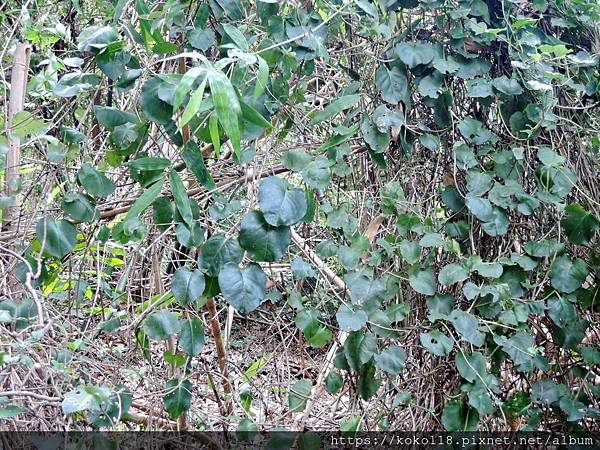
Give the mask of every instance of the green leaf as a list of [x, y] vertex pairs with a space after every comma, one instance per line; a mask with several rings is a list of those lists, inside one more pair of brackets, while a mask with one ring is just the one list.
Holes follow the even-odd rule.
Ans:
[[173, 113], [176, 113], [179, 108], [182, 104], [189, 92], [192, 86], [197, 79], [204, 73], [204, 69], [200, 67], [193, 67], [185, 73], [179, 82], [177, 86], [173, 95]]
[[435, 50], [432, 44], [413, 42], [404, 42], [396, 45], [395, 50], [401, 61], [411, 69], [416, 67], [419, 65], [427, 65], [432, 62], [436, 55]]
[[436, 285], [435, 276], [434, 272], [432, 268], [428, 268], [420, 271], [419, 269], [413, 271], [409, 275], [409, 283], [412, 288], [417, 292], [424, 295], [434, 295], [436, 292]]
[[195, 317], [184, 322], [183, 322], [179, 337], [179, 343], [184, 351], [191, 356], [195, 356], [201, 353], [204, 347], [205, 341], [205, 336], [201, 320]]
[[376, 393], [380, 386], [383, 380], [375, 378], [376, 369], [375, 365], [372, 361], [370, 363], [364, 364], [360, 367], [358, 384], [357, 388], [358, 392], [363, 399], [363, 400], [368, 401]]
[[192, 391], [193, 387], [191, 382], [188, 379], [181, 381], [174, 379], [167, 382], [165, 395], [163, 401], [166, 409], [172, 419], [176, 419], [186, 413], [191, 408]]
[[476, 196], [467, 195], [465, 199], [465, 204], [471, 213], [481, 221], [487, 221], [493, 219], [493, 208], [490, 202], [487, 198], [475, 197]]
[[129, 123], [134, 124], [138, 122], [136, 115], [110, 107], [94, 106], [94, 112], [99, 124], [112, 132], [117, 127]]
[[503, 272], [503, 268], [501, 264], [497, 263], [489, 263], [478, 261], [473, 265], [472, 270], [478, 271], [479, 275], [484, 277], [495, 278], [499, 278]]
[[460, 310], [455, 310], [450, 314], [450, 319], [456, 330], [465, 340], [478, 347], [483, 345], [484, 341], [484, 334], [478, 330], [479, 322], [477, 317], [467, 312]]
[[316, 273], [314, 269], [300, 257], [296, 257], [293, 261], [291, 265], [291, 269], [294, 279], [312, 278], [316, 277]]
[[115, 185], [106, 176], [99, 172], [89, 163], [84, 163], [81, 167], [78, 173], [78, 179], [80, 183], [89, 194], [93, 196], [103, 197], [107, 197], [113, 193], [115, 189]]
[[360, 99], [360, 95], [351, 95], [338, 98], [332, 102], [327, 105], [323, 110], [318, 112], [311, 120], [308, 126], [312, 126], [322, 122], [341, 112], [346, 109], [350, 108], [356, 105]]
[[316, 189], [325, 190], [331, 182], [331, 173], [330, 169], [331, 163], [326, 157], [318, 157], [307, 164], [302, 170], [302, 176], [307, 185]]
[[204, 77], [198, 88], [194, 92], [191, 96], [178, 123], [178, 129], [181, 130], [198, 112], [203, 99], [204, 94], [206, 86], [207, 79], [208, 78]]
[[334, 372], [330, 372], [325, 379], [325, 386], [328, 393], [332, 395], [336, 395], [339, 392], [343, 385], [343, 379], [338, 373]]
[[474, 431], [477, 429], [477, 425], [479, 421], [479, 415], [476, 410], [466, 404], [458, 402], [452, 402], [445, 406], [442, 415], [442, 424], [447, 431]]
[[77, 230], [71, 223], [65, 220], [57, 220], [51, 218], [44, 218], [39, 220], [36, 226], [36, 237], [42, 245], [45, 253], [54, 257], [60, 259], [70, 252], [75, 247], [77, 240]]
[[248, 43], [242, 32], [238, 29], [230, 24], [224, 23], [222, 25], [224, 29], [227, 34], [239, 49], [248, 52], [249, 48]]
[[264, 129], [271, 129], [272, 125], [265, 117], [250, 105], [240, 100], [241, 109], [242, 113], [242, 119], [252, 124]]
[[216, 185], [210, 173], [207, 169], [204, 162], [204, 158], [201, 151], [196, 142], [190, 140], [186, 145], [181, 155], [189, 171], [190, 169], [200, 184], [210, 190], [216, 189]]
[[199, 270], [191, 271], [184, 267], [177, 269], [172, 280], [172, 291], [175, 298], [180, 305], [185, 306], [193, 303], [200, 298], [204, 291], [205, 285], [204, 274]]
[[228, 264], [221, 269], [218, 276], [219, 286], [224, 297], [228, 304], [243, 313], [247, 314], [255, 310], [265, 299], [266, 285], [267, 278], [261, 268], [256, 264], [252, 263], [242, 270], [236, 265], [232, 264]]
[[245, 441], [251, 441], [255, 437], [257, 432], [259, 431], [259, 427], [249, 418], [245, 418], [240, 421], [236, 430], [236, 433], [240, 440]]
[[259, 99], [262, 94], [266, 89], [268, 85], [269, 77], [269, 67], [266, 61], [261, 57], [257, 56], [258, 61], [258, 65], [257, 80], [254, 88], [253, 97], [255, 101]]
[[374, 356], [375, 365], [380, 369], [390, 374], [395, 375], [401, 373], [405, 366], [407, 356], [405, 351], [401, 346], [391, 345], [380, 353]]
[[206, 52], [214, 43], [216, 38], [215, 34], [212, 30], [208, 29], [200, 29], [196, 28], [198, 29], [191, 30], [188, 35], [188, 41], [191, 46], [204, 52]]
[[149, 157], [143, 157], [128, 162], [127, 165], [132, 169], [140, 171], [158, 171], [163, 170], [170, 165], [170, 160], [165, 158]]
[[376, 153], [381, 153], [385, 152], [388, 148], [391, 141], [391, 136], [389, 131], [381, 132], [375, 124], [370, 120], [363, 120], [360, 127], [365, 141], [368, 145], [371, 150]]
[[558, 254], [562, 252], [564, 248], [564, 244], [556, 241], [557, 240], [543, 240], [541, 241], [529, 241], [525, 243], [523, 247], [525, 251], [530, 255], [537, 258], [549, 257], [553, 257]]
[[493, 384], [497, 384], [497, 380], [491, 375], [487, 373], [487, 361], [484, 355], [479, 352], [474, 352], [470, 355], [464, 353], [464, 351], [459, 349], [456, 355], [456, 366], [461, 376], [470, 383], [481, 384], [489, 388]]
[[291, 240], [291, 234], [289, 226], [274, 227], [268, 224], [260, 211], [250, 211], [242, 220], [239, 235], [239, 240], [240, 246], [246, 250], [254, 260], [259, 261], [273, 262], [278, 261], [283, 257]]
[[4, 419], [16, 417], [20, 414], [25, 411], [23, 408], [18, 407], [14, 405], [8, 405], [0, 409], [0, 419]]
[[142, 88], [140, 99], [140, 105], [146, 117], [150, 120], [157, 123], [165, 125], [171, 121], [173, 110], [172, 106], [160, 98], [160, 90], [163, 86], [164, 82], [159, 76], [154, 76], [147, 81]]
[[78, 192], [68, 192], [62, 200], [62, 210], [74, 220], [82, 222], [89, 222], [94, 221], [100, 218], [100, 212], [95, 207], [90, 198], [85, 195]]
[[119, 37], [117, 31], [112, 26], [90, 26], [81, 31], [78, 37], [78, 42], [77, 49], [81, 52], [91, 52], [96, 53], [105, 48], [111, 43], [118, 41]]
[[458, 128], [461, 134], [469, 141], [477, 145], [481, 145], [487, 142], [492, 138], [492, 134], [481, 122], [470, 117], [466, 117], [459, 123]]
[[592, 239], [600, 227], [600, 221], [591, 213], [587, 211], [577, 203], [573, 203], [564, 208], [567, 213], [567, 218], [561, 220], [561, 225], [564, 229], [570, 241], [574, 244], [588, 244]]
[[239, 118], [241, 114], [241, 106], [236, 92], [230, 81], [224, 73], [212, 69], [208, 74], [208, 79], [215, 111], [219, 119], [221, 125], [231, 141], [235, 152], [239, 156], [241, 151], [240, 142], [240, 137]]
[[311, 394], [312, 388], [312, 381], [307, 379], [303, 379], [296, 382], [291, 388], [288, 397], [288, 403], [290, 412], [301, 412], [305, 410], [307, 402]]
[[560, 292], [569, 293], [573, 292], [579, 288], [585, 280], [588, 274], [588, 269], [586, 263], [580, 259], [573, 261], [566, 255], [558, 256], [552, 265], [551, 276], [551, 286], [560, 291]]
[[455, 303], [455, 298], [450, 294], [437, 294], [427, 299], [427, 305], [429, 312], [428, 318], [432, 323], [439, 319], [447, 319], [447, 316], [449, 316], [453, 310]]
[[464, 281], [469, 278], [469, 272], [463, 265], [459, 264], [450, 264], [443, 267], [438, 276], [439, 283], [445, 286], [449, 286], [458, 282]]
[[504, 210], [496, 207], [492, 209], [491, 218], [487, 221], [481, 224], [481, 226], [485, 233], [489, 235], [494, 237], [503, 235], [507, 233], [509, 223], [508, 218]]
[[162, 189], [163, 183], [163, 179], [161, 178], [145, 190], [143, 194], [139, 196], [137, 200], [131, 206], [125, 217], [125, 221], [126, 220], [138, 217], [158, 198]]
[[523, 90], [521, 86], [518, 81], [514, 79], [510, 79], [504, 75], [498, 78], [497, 78], [492, 81], [493, 87], [500, 92], [510, 96], [519, 95], [523, 94]]
[[176, 207], [184, 222], [190, 226], [193, 224], [193, 216], [189, 199], [184, 185], [178, 173], [173, 169], [170, 174], [170, 183]]
[[357, 331], [361, 329], [367, 323], [368, 317], [366, 312], [362, 310], [358, 309], [354, 311], [345, 305], [341, 305], [336, 314], [336, 318], [339, 324], [341, 329], [347, 331]]
[[565, 385], [559, 384], [549, 379], [537, 381], [532, 385], [532, 393], [531, 397], [533, 402], [549, 405], [556, 403], [563, 397], [569, 393], [568, 389]]
[[348, 364], [353, 370], [358, 371], [361, 365], [365, 364], [371, 360], [377, 348], [377, 338], [371, 333], [364, 333], [356, 331], [350, 333], [344, 345], [344, 351]]
[[145, 319], [144, 332], [150, 338], [156, 340], [166, 340], [171, 336], [179, 331], [181, 325], [178, 319], [172, 312], [162, 309], [151, 314]]
[[198, 264], [201, 270], [211, 277], [216, 277], [224, 266], [228, 264], [238, 265], [242, 260], [244, 252], [240, 246], [238, 240], [234, 238], [229, 238], [223, 234], [215, 234], [206, 241], [198, 258]]
[[510, 338], [506, 338], [505, 336], [497, 335], [494, 336], [494, 342], [502, 347], [503, 351], [507, 353], [512, 359], [518, 370], [528, 372], [533, 369], [533, 359], [536, 355], [535, 342], [534, 336], [524, 332], [517, 332]]
[[434, 330], [428, 333], [421, 333], [420, 338], [421, 343], [428, 351], [437, 356], [445, 356], [449, 355], [454, 345], [453, 340], [444, 334], [437, 330]]
[[82, 386], [77, 389], [66, 393], [61, 404], [63, 411], [65, 415], [71, 414], [82, 411], [97, 410], [99, 407], [98, 403], [95, 397], [86, 391]]
[[409, 99], [409, 87], [406, 75], [396, 67], [394, 67], [390, 70], [384, 65], [380, 65], [377, 70], [375, 76], [375, 82], [377, 90], [381, 93], [382, 100], [395, 105], [401, 101], [406, 103]]
[[409, 264], [413, 264], [419, 261], [421, 254], [421, 247], [418, 242], [409, 240], [402, 240], [398, 246], [401, 255], [404, 260]]
[[298, 223], [305, 215], [307, 211], [307, 203], [305, 193], [301, 190], [296, 188], [290, 187], [286, 180], [273, 176], [262, 180], [259, 187], [259, 202], [265, 221], [272, 226], [289, 226]]
[[493, 180], [489, 174], [484, 172], [480, 172], [476, 170], [470, 170], [467, 174], [467, 188], [470, 195], [478, 197], [483, 195], [491, 189]]
[[341, 420], [339, 424], [341, 433], [355, 433], [358, 429], [361, 422], [361, 416], [352, 416], [347, 419]]

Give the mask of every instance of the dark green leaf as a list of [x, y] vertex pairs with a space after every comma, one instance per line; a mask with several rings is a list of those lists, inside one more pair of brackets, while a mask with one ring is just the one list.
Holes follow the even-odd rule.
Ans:
[[70, 252], [75, 247], [77, 240], [77, 230], [72, 224], [65, 220], [56, 220], [53, 218], [44, 218], [39, 221], [36, 226], [36, 235], [43, 248], [44, 252], [56, 258], [61, 258]]
[[376, 367], [390, 374], [395, 375], [400, 373], [404, 368], [407, 356], [405, 351], [401, 346], [391, 345], [379, 354], [374, 355], [374, 359]]
[[561, 221], [562, 228], [564, 228], [569, 239], [574, 244], [588, 244], [592, 239], [600, 227], [600, 221], [591, 213], [587, 211], [577, 203], [572, 203], [566, 207], [567, 217]]
[[218, 276], [219, 284], [222, 293], [227, 303], [243, 313], [247, 314], [255, 310], [265, 299], [266, 285], [267, 278], [261, 268], [256, 264], [249, 264], [246, 268], [241, 269], [236, 265], [232, 264], [228, 264], [221, 269]]
[[325, 107], [322, 111], [320, 111], [313, 117], [309, 123], [309, 126], [312, 126], [324, 121], [339, 113], [356, 105], [360, 99], [360, 95], [351, 95], [342, 97], [336, 99]]
[[208, 239], [205, 243], [198, 259], [198, 264], [201, 270], [210, 276], [214, 277], [218, 275], [223, 266], [230, 264], [236, 265], [240, 263], [243, 257], [244, 252], [240, 246], [238, 240], [234, 238], [229, 238], [222, 234], [215, 234]]
[[278, 261], [282, 258], [286, 251], [291, 239], [291, 232], [288, 226], [273, 227], [266, 222], [262, 213], [258, 211], [250, 211], [242, 220], [239, 235], [239, 242], [241, 247], [248, 251], [251, 257], [257, 261], [273, 262]]
[[90, 163], [84, 163], [81, 167], [78, 173], [78, 179], [81, 184], [88, 193], [93, 196], [107, 197], [113, 193], [115, 189], [115, 185], [104, 175], [96, 170]]
[[288, 397], [288, 402], [289, 408], [291, 412], [302, 412], [306, 408], [306, 404], [311, 394], [312, 388], [312, 381], [307, 379], [303, 379], [296, 382], [291, 388]]
[[466, 404], [457, 402], [452, 402], [445, 406], [442, 415], [442, 424], [447, 431], [474, 431], [477, 429], [477, 425], [479, 421], [479, 415], [476, 410]]
[[241, 106], [234, 88], [225, 74], [215, 70], [208, 72], [208, 79], [211, 91], [211, 96], [217, 116], [221, 125], [231, 141], [235, 152], [239, 155], [241, 151], [240, 142], [240, 137], [239, 118], [241, 114]]
[[351, 310], [347, 305], [341, 305], [336, 314], [336, 318], [339, 324], [341, 329], [347, 331], [357, 331], [361, 329], [367, 323], [368, 317], [366, 313], [362, 310], [358, 309], [355, 311]]
[[180, 177], [174, 169], [170, 174], [170, 183], [176, 207], [184, 222], [190, 226], [192, 226], [193, 216], [189, 199], [184, 185]]
[[558, 256], [552, 265], [551, 278], [551, 283], [554, 288], [565, 293], [571, 293], [578, 289], [584, 282], [588, 274], [588, 270], [587, 266], [583, 260], [577, 259], [573, 261], [566, 255]]
[[348, 337], [344, 345], [344, 353], [349, 365], [353, 370], [358, 371], [361, 365], [365, 364], [371, 360], [377, 348], [377, 338], [371, 333], [364, 333], [356, 331], [358, 332], [351, 332]]
[[172, 312], [163, 309], [152, 313], [146, 318], [144, 329], [145, 332], [148, 337], [155, 340], [165, 340], [179, 331], [181, 325], [178, 319]]
[[296, 188], [290, 187], [287, 181], [275, 176], [264, 179], [260, 184], [259, 189], [259, 203], [264, 216], [265, 221], [272, 226], [293, 225], [299, 222], [303, 218], [307, 211], [307, 203], [305, 193], [301, 190]]
[[193, 318], [183, 322], [179, 337], [179, 342], [182, 348], [188, 355], [193, 356], [200, 354], [204, 348], [205, 340], [205, 336], [202, 324], [199, 318]]
[[432, 268], [428, 268], [423, 270], [416, 270], [412, 272], [409, 276], [409, 283], [412, 288], [417, 292], [424, 295], [434, 295], [436, 292], [436, 285], [435, 276], [434, 272]]
[[74, 220], [82, 222], [90, 222], [100, 218], [100, 212], [95, 207], [91, 200], [86, 195], [76, 192], [68, 192], [62, 200], [62, 210]]
[[437, 330], [434, 330], [429, 333], [421, 333], [420, 337], [420, 341], [423, 346], [430, 352], [435, 355], [440, 356], [445, 356], [449, 355], [454, 345], [453, 340]]
[[184, 267], [177, 269], [172, 280], [172, 289], [173, 295], [180, 305], [185, 306], [193, 303], [201, 297], [205, 287], [205, 283], [204, 276], [200, 270], [191, 271]]
[[409, 97], [408, 81], [405, 74], [400, 71], [397, 67], [393, 67], [390, 71], [385, 65], [380, 65], [375, 74], [375, 82], [377, 89], [381, 94], [383, 100], [394, 105], [399, 103], [400, 101], [407, 102]]
[[336, 395], [339, 392], [343, 385], [343, 379], [338, 373], [334, 372], [330, 372], [325, 379], [325, 386], [328, 393], [332, 395]]
[[164, 402], [165, 408], [172, 419], [176, 419], [186, 413], [190, 409], [192, 396], [192, 391], [193, 387], [191, 382], [186, 379], [181, 382], [177, 379], [173, 379], [168, 382], [166, 386], [166, 392], [164, 398]]

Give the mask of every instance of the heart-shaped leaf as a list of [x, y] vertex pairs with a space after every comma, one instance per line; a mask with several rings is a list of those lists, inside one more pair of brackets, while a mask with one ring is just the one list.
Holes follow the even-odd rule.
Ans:
[[266, 276], [258, 264], [251, 264], [241, 270], [237, 265], [231, 264], [227, 264], [219, 273], [218, 278], [219, 286], [224, 297], [228, 304], [240, 311], [247, 314], [253, 311], [264, 301], [266, 288]]
[[291, 188], [286, 181], [278, 177], [274, 176], [265, 179], [260, 183], [259, 192], [259, 202], [265, 221], [272, 226], [293, 225], [300, 221], [305, 215], [307, 211], [307, 206], [306, 195], [302, 190], [295, 188]]
[[289, 226], [274, 227], [268, 224], [260, 211], [250, 211], [242, 220], [239, 235], [239, 240], [240, 246], [246, 250], [254, 260], [259, 261], [274, 262], [280, 260], [284, 255], [291, 240], [291, 234]]
[[65, 220], [56, 220], [52, 218], [44, 218], [39, 221], [36, 226], [36, 237], [43, 246], [44, 252], [56, 258], [61, 258], [67, 254], [75, 247], [77, 240], [77, 230], [71, 223]]
[[205, 341], [205, 336], [201, 320], [195, 317], [186, 321], [182, 325], [179, 337], [179, 342], [183, 350], [192, 357], [201, 353], [204, 347]]
[[172, 281], [172, 289], [173, 295], [179, 304], [183, 306], [193, 303], [201, 297], [205, 287], [205, 283], [204, 274], [199, 270], [191, 271], [184, 267], [178, 269], [174, 275]]

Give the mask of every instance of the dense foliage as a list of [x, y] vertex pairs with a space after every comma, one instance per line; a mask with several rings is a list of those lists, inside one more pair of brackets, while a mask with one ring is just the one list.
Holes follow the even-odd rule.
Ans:
[[[591, 429], [597, 426], [600, 405], [598, 307], [600, 265], [598, 168], [600, 153], [600, 6], [595, 0], [348, 0], [292, 2], [231, 0], [101, 0], [48, 3], [9, 1], [2, 9], [2, 67], [5, 115], [0, 150], [4, 178], [0, 320], [0, 415], [9, 427], [122, 429], [130, 424], [143, 428], [220, 429], [225, 422], [242, 431], [273, 428], [503, 430]], [[24, 109], [11, 116], [8, 106], [15, 69], [13, 60], [18, 42], [31, 45]], [[11, 179], [5, 159], [13, 151], [20, 151], [20, 170]]]

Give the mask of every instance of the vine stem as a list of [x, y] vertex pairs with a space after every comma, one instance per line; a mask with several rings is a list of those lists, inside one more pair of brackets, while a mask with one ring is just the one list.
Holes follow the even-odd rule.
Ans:
[[233, 411], [232, 395], [233, 391], [229, 378], [228, 371], [226, 364], [226, 352], [222, 337], [220, 324], [216, 317], [217, 313], [215, 299], [212, 297], [207, 300], [206, 306], [208, 310], [212, 333], [214, 338], [218, 357], [218, 362], [222, 377], [223, 388], [226, 395], [225, 411], [229, 416]]

